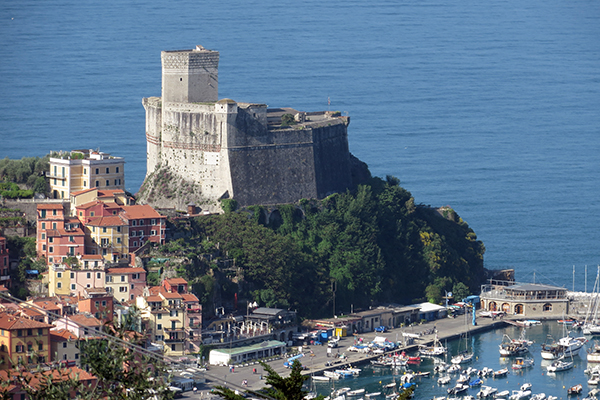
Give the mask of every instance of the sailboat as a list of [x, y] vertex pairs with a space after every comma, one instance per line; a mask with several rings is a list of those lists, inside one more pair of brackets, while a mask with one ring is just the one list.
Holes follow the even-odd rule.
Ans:
[[[465, 340], [465, 350], [462, 352], [451, 358], [451, 363], [456, 365], [460, 364], [464, 364], [473, 361], [474, 356], [473, 352], [468, 350], [468, 324], [467, 313], [465, 313], [465, 318], [467, 330], [464, 336]], [[475, 312], [475, 310], [472, 311]]]
[[443, 356], [447, 353], [447, 349], [439, 340], [436, 333], [433, 345], [429, 346], [423, 345], [419, 345], [419, 354], [424, 357], [439, 356]]
[[593, 336], [600, 335], [600, 325], [598, 321], [598, 310], [600, 302], [599, 303], [600, 283], [600, 266], [598, 266], [598, 270], [595, 284], [592, 293], [595, 293], [595, 296], [591, 296], [588, 308], [591, 311], [586, 316], [582, 329], [584, 335], [589, 335]]

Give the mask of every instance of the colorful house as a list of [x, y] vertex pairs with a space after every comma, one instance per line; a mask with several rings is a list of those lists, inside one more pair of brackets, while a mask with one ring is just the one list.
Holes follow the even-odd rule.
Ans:
[[50, 204], [37, 204], [37, 236], [36, 243], [38, 255], [46, 258], [48, 264], [61, 262], [68, 257], [74, 257], [85, 253], [85, 235], [80, 222], [77, 218], [65, 216], [63, 204], [50, 203]]
[[27, 364], [34, 364], [43, 363], [51, 361], [51, 348], [49, 331], [52, 325], [18, 316], [13, 313], [3, 311], [0, 315], [0, 369], [9, 369], [14, 365], [20, 362]]
[[10, 269], [9, 260], [9, 251], [6, 244], [6, 238], [1, 236], [0, 237], [0, 286], [4, 286], [7, 289], [11, 287]]

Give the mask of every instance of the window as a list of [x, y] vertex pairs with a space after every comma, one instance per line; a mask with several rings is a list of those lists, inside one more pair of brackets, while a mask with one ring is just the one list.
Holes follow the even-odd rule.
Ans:
[[49, 237], [48, 240], [49, 243], [53, 243], [53, 239], [55, 239], [53, 237]]
[[87, 170], [88, 169], [84, 168], [83, 173], [86, 174], [87, 174]]
[[109, 174], [109, 167], [107, 167], [106, 170], [106, 174]]
[[158, 314], [157, 315], [157, 319], [162, 319], [162, 314], [160, 313]]
[[139, 226], [143, 226], [144, 224], [144, 220], [140, 220], [139, 222]]
[[43, 251], [46, 251], [46, 246], [44, 243], [42, 246]]
[[76, 273], [72, 272], [70, 274], [70, 279], [74, 279], [75, 278], [75, 274]]
[[18, 331], [17, 329], [17, 336], [19, 337], [23, 336], [23, 332], [20, 328]]
[[99, 174], [99, 168], [96, 168], [95, 170], [95, 174]]
[[68, 254], [70, 256], [74, 256], [75, 254], [75, 247], [69, 247]]
[[144, 236], [144, 233], [141, 229], [138, 233], [139, 236], [142, 237]]
[[75, 353], [74, 357], [76, 360], [79, 359], [79, 353]]
[[39, 342], [41, 343], [38, 343], [38, 350], [41, 351], [43, 350], [43, 343]]
[[133, 285], [135, 284], [131, 284], [131, 289], [133, 290], [135, 286]]
[[28, 345], [27, 343], [27, 351], [29, 352], [33, 351], [33, 346], [30, 342]]
[[117, 244], [121, 244], [121, 239], [119, 236], [116, 240]]
[[114, 180], [115, 184], [114, 182], [115, 186], [119, 184], [117, 179]]
[[45, 240], [46, 236], [46, 234], [44, 233], [41, 234], [41, 239], [44, 240]]
[[151, 221], [151, 225], [156, 225], [156, 219], [152, 219]]
[[50, 246], [49, 248], [49, 252], [52, 253], [53, 253], [53, 246]]
[[119, 232], [120, 234], [121, 230], [121, 227], [119, 227], [121, 226], [117, 227], [117, 232]]
[[130, 233], [131, 235], [129, 236], [135, 237], [136, 235], [136, 231], [131, 231]]
[[69, 242], [74, 242], [74, 236], [69, 236]]
[[[90, 214], [91, 217], [94, 217], [95, 216], [95, 212], [93, 210]], [[93, 232], [95, 232], [95, 227], [91, 227], [93, 228]]]
[[76, 285], [75, 284], [71, 284], [71, 290], [75, 290], [76, 289]]
[[125, 277], [123, 274], [121, 277], [121, 282], [125, 282]]
[[102, 249], [102, 254], [103, 256], [107, 255], [107, 250], [106, 249]]
[[106, 233], [107, 232], [107, 228], [105, 227], [103, 227], [102, 230], [103, 233]]
[[155, 236], [156, 234], [156, 230], [151, 230], [151, 236]]
[[99, 272], [97, 272], [97, 276], [96, 274], [97, 279], [101, 279], [101, 273]]
[[[67, 348], [67, 342], [63, 342], [62, 345], [63, 348]], [[66, 358], [66, 355], [65, 356]]]
[[103, 300], [101, 304], [102, 304], [102, 305], [104, 308], [107, 304], [106, 300]]
[[100, 302], [99, 301], [95, 301], [95, 307], [98, 308], [100, 304]]
[[38, 328], [38, 336], [42, 336], [43, 334], [43, 330], [42, 328]]
[[25, 349], [24, 346], [25, 345], [16, 345], [16, 347], [15, 351], [18, 353], [23, 353]]
[[106, 186], [110, 186], [110, 181], [108, 180], [106, 180]]
[[87, 181], [84, 180], [83, 183], [83, 187], [86, 187], [87, 185]]
[[53, 228], [52, 229], [56, 230], [57, 228], [57, 224], [55, 221], [52, 225]]
[[116, 173], [119, 173], [119, 167], [116, 167], [115, 170]]
[[137, 221], [136, 220], [132, 220], [132, 226], [136, 226], [137, 225]]
[[99, 187], [99, 181], [95, 181], [95, 186], [98, 187]]
[[122, 286], [119, 288], [119, 292], [127, 292], [127, 286]]
[[157, 324], [157, 330], [162, 330], [162, 324]]
[[62, 272], [57, 272], [57, 278], [62, 278]]
[[87, 272], [86, 277], [86, 279], [91, 279], [91, 273], [89, 272]]
[[134, 241], [133, 243], [133, 247], [137, 247], [138, 244], [137, 241]]
[[65, 177], [65, 167], [62, 167], [62, 177]]
[[60, 282], [57, 283], [57, 288], [60, 289], [62, 288], [62, 283]]
[[138, 273], [134, 273], [136, 274], [132, 274], [132, 279], [135, 280], [139, 279], [140, 278], [140, 274]]
[[[41, 229], [46, 229], [46, 225], [45, 222], [42, 222], [41, 227]], [[45, 211], [44, 209], [43, 211]]]

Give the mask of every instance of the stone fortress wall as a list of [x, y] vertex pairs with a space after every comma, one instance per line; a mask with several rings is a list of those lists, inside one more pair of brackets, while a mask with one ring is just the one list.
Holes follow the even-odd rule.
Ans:
[[[219, 198], [234, 198], [240, 205], [292, 203], [302, 198], [322, 198], [334, 192], [343, 191], [351, 186], [350, 159], [347, 137], [349, 118], [329, 113], [303, 113], [290, 109], [269, 109], [265, 104], [239, 103], [229, 99], [218, 100], [218, 53], [198, 46], [195, 50], [162, 52], [163, 72], [162, 97], [144, 98], [143, 103], [146, 113], [147, 163], [147, 180], [157, 168], [167, 168], [175, 175], [194, 182], [201, 188], [202, 199], [187, 198], [181, 195], [169, 200], [173, 207], [185, 210], [185, 204], [192, 201], [206, 209], [211, 209], [208, 203], [216, 205]], [[289, 127], [281, 127], [281, 116], [286, 113], [295, 114], [300, 122]]]

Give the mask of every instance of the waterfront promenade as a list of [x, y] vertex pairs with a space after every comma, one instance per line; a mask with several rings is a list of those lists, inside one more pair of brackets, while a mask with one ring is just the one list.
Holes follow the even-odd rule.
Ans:
[[[327, 357], [327, 346], [314, 345], [301, 347], [304, 355], [300, 360], [307, 369], [302, 373], [307, 374], [322, 375], [323, 371], [330, 369], [338, 369], [349, 365], [358, 366], [380, 356], [347, 351], [347, 348], [355, 343], [355, 338], [362, 338], [364, 344], [370, 343], [376, 336], [383, 336], [394, 342], [403, 341], [403, 333], [416, 334], [423, 332], [436, 330], [440, 341], [456, 339], [467, 330], [471, 333], [481, 332], [502, 327], [508, 323], [504, 320], [478, 317], [476, 327], [471, 324], [471, 316], [460, 315], [455, 318], [445, 318], [413, 326], [393, 329], [383, 333], [370, 332], [341, 338], [338, 347], [333, 349], [331, 353], [332, 357]], [[245, 365], [236, 365], [233, 372], [227, 367], [210, 366], [206, 374], [206, 385], [199, 387], [200, 391], [195, 395], [188, 393], [184, 397], [191, 398], [197, 398], [210, 396], [210, 388], [216, 386], [225, 386], [235, 390], [258, 390], [266, 385], [265, 380], [266, 374], [259, 363]], [[413, 344], [402, 347], [394, 351], [415, 351], [419, 344], [429, 344], [433, 342], [436, 333], [430, 333], [415, 339]], [[281, 357], [267, 363], [276, 372], [282, 376], [289, 376], [290, 369], [284, 367], [285, 357]], [[346, 358], [342, 360], [333, 356], [338, 355], [338, 350], [340, 355], [344, 354]], [[327, 362], [340, 361], [330, 366], [326, 366]], [[247, 380], [247, 387], [241, 384]], [[468, 317], [468, 326], [464, 321]], [[252, 370], [256, 368], [256, 374]]]

